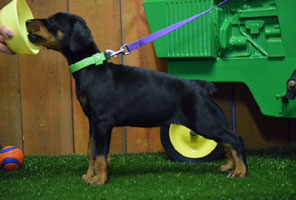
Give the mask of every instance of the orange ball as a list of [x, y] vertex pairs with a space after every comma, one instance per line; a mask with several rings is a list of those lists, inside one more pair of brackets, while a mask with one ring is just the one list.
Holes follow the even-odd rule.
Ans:
[[23, 152], [19, 148], [12, 146], [7, 146], [0, 150], [0, 164], [1, 168], [7, 171], [15, 170], [20, 169], [24, 162], [24, 156]]

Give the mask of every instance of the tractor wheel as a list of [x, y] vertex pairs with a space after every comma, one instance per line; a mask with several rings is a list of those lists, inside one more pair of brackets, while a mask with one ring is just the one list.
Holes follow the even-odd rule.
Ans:
[[[176, 124], [171, 124], [161, 128], [161, 141], [164, 148], [169, 158], [176, 161], [181, 162], [185, 162], [198, 163], [212, 161], [217, 159], [221, 156], [223, 152], [223, 148], [214, 141], [209, 139], [207, 139], [197, 133], [194, 132], [188, 128], [184, 126]], [[217, 104], [216, 109], [216, 114], [221, 123], [226, 127], [229, 128], [226, 118], [221, 108]]]

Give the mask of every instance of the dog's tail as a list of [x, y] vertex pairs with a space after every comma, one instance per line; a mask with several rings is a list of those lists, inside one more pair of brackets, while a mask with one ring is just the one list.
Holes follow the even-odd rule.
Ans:
[[194, 80], [195, 82], [199, 84], [202, 88], [206, 89], [208, 93], [212, 95], [212, 94], [216, 93], [217, 89], [215, 85], [211, 82], [203, 80]]

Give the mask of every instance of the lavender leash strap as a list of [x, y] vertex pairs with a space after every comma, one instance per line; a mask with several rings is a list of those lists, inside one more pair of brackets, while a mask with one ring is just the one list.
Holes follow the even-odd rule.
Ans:
[[152, 42], [174, 31], [175, 30], [180, 28], [192, 21], [210, 12], [216, 8], [221, 6], [226, 3], [230, 1], [231, 0], [224, 0], [224, 1], [220, 3], [214, 7], [207, 10], [203, 12], [184, 20], [176, 23], [166, 28], [160, 30], [141, 39], [137, 41], [130, 44], [127, 44], [126, 47], [129, 52], [130, 53], [135, 50], [140, 48], [147, 44]]

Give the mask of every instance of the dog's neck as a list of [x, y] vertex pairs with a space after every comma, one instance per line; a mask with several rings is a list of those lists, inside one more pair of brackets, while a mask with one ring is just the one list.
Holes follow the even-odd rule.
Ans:
[[93, 41], [91, 44], [82, 49], [78, 51], [74, 52], [68, 49], [64, 49], [62, 52], [62, 53], [66, 58], [68, 62], [69, 65], [71, 65], [84, 59], [85, 58], [89, 57], [97, 53], [100, 53], [100, 51], [97, 46]]

